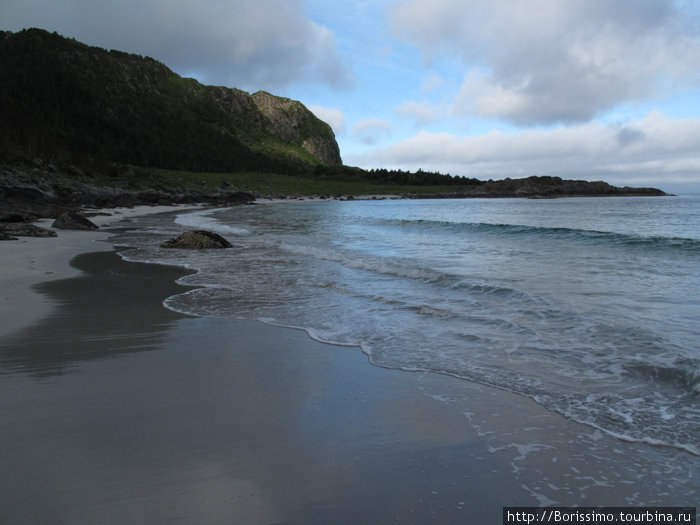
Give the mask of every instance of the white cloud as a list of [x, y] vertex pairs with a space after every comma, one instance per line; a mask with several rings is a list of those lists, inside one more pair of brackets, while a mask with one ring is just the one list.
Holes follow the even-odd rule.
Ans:
[[89, 44], [152, 56], [182, 74], [196, 74], [205, 83], [220, 84], [251, 90], [265, 89], [273, 91], [296, 82], [317, 82], [336, 88], [345, 88], [353, 84], [352, 74], [337, 54], [334, 32], [306, 18], [303, 0], [129, 0], [113, 1], [75, 0], [68, 2], [57, 2], [53, 0], [3, 0], [0, 10], [3, 29], [18, 30], [27, 27], [39, 27], [81, 40]]
[[444, 57], [458, 57], [464, 65], [464, 82], [453, 108], [456, 113], [502, 119], [518, 124], [528, 124], [586, 121], [624, 102], [642, 99], [665, 89], [677, 89], [700, 84], [700, 22], [693, 10], [682, 11], [682, 5], [671, 0], [528, 0], [489, 0], [404, 0], [392, 10], [391, 22], [395, 36], [419, 46], [428, 62]]
[[391, 134], [392, 126], [390, 122], [382, 119], [374, 118], [369, 119], [364, 119], [356, 123], [352, 129], [352, 136], [357, 141], [367, 145], [372, 145], [377, 143], [383, 138], [387, 137]]
[[328, 108], [316, 105], [312, 105], [308, 107], [318, 118], [330, 125], [336, 135], [342, 135], [346, 132], [346, 127], [345, 125], [347, 117], [340, 109]]
[[435, 122], [443, 116], [444, 110], [426, 101], [421, 102], [406, 102], [396, 109], [396, 114], [403, 117], [413, 118], [419, 126], [426, 125]]
[[533, 128], [513, 135], [495, 131], [479, 136], [458, 137], [447, 133], [432, 133], [422, 132], [411, 138], [385, 148], [348, 160], [364, 167], [390, 167], [414, 170], [420, 168], [485, 179], [491, 178], [520, 177], [544, 174], [589, 180], [603, 179], [618, 184], [660, 184], [664, 182], [700, 184], [700, 118], [674, 119], [655, 111], [642, 118], [623, 125], [613, 125], [596, 122], [547, 130]]

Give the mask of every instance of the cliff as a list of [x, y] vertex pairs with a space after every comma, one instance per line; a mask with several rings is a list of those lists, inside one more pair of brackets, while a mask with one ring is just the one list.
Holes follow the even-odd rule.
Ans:
[[339, 148], [329, 125], [316, 117], [300, 102], [286, 98], [274, 96], [264, 91], [260, 91], [252, 95], [253, 101], [266, 120], [265, 124], [276, 135], [289, 142], [299, 144], [308, 152], [325, 163], [335, 165], [342, 164]]
[[163, 64], [147, 57], [94, 47], [39, 29], [30, 29], [15, 33], [0, 31], [0, 155], [5, 159], [39, 157], [61, 163], [81, 166], [111, 163], [205, 172], [220, 171], [257, 171], [304, 174], [312, 166], [342, 163], [332, 130], [299, 102], [263, 93], [252, 95], [237, 89], [202, 85], [194, 79], [182, 78]]

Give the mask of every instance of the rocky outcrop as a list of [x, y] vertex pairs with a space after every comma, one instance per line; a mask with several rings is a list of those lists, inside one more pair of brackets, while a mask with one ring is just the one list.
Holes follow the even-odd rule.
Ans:
[[233, 246], [225, 239], [216, 233], [202, 230], [186, 231], [177, 237], [169, 240], [161, 244], [161, 248], [174, 249], [214, 249], [229, 248]]
[[58, 229], [75, 230], [96, 230], [100, 228], [87, 218], [76, 212], [67, 212], [59, 215], [51, 226]]
[[327, 164], [341, 165], [342, 161], [339, 148], [333, 135], [331, 141], [329, 137], [317, 136], [307, 137], [302, 143], [302, 147], [312, 155], [320, 159]]
[[319, 119], [301, 103], [287, 98], [275, 96], [263, 91], [252, 94], [252, 100], [265, 118], [268, 128], [275, 134], [284, 140], [291, 143], [300, 144], [304, 150], [326, 164], [337, 165], [343, 164], [334, 134], [330, 126]]
[[17, 237], [56, 237], [57, 235], [55, 231], [39, 227], [30, 223], [16, 222], [0, 222], [0, 240], [17, 240]]
[[200, 203], [224, 206], [253, 203], [256, 197], [248, 192], [231, 190], [223, 188], [204, 188], [199, 191], [169, 188], [159, 183], [159, 189], [137, 190], [126, 189], [140, 177], [137, 173], [128, 174], [129, 169], [121, 175], [115, 175], [110, 186], [98, 186], [81, 182], [78, 178], [86, 179], [85, 173], [72, 176], [55, 168], [50, 170], [43, 164], [36, 166], [3, 166], [0, 162], [0, 221], [6, 216], [13, 214], [20, 216], [32, 216], [34, 221], [40, 217], [56, 218], [62, 213], [74, 211], [82, 207], [111, 208], [144, 205], [163, 205]]
[[42, 228], [31, 223], [38, 218], [34, 215], [28, 215], [16, 213], [2, 213], [0, 216], [0, 240], [18, 240], [18, 237], [56, 237], [57, 235], [55, 231]]

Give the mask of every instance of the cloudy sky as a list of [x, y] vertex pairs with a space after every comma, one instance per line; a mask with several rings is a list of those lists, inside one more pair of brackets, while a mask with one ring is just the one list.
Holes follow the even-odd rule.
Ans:
[[0, 29], [16, 31], [26, 27], [39, 27], [95, 45], [153, 56], [183, 76], [192, 76], [204, 83], [236, 87], [252, 92], [264, 90], [301, 101], [334, 128], [345, 163], [358, 166], [432, 170], [484, 179], [546, 174], [629, 185], [653, 185], [669, 191], [700, 191], [700, 0], [355, 0], [48, 0], [0, 0]]

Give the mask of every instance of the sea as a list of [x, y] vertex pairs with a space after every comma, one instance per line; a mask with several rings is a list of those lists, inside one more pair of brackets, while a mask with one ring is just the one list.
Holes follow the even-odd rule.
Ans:
[[[550, 411], [621, 440], [674, 448], [695, 456], [700, 455], [700, 196], [536, 199], [420, 199], [287, 201], [216, 209], [202, 209], [137, 218], [108, 242], [127, 247], [121, 254], [126, 260], [183, 266], [194, 271], [179, 280], [183, 292], [164, 300], [166, 308], [192, 315], [238, 318], [303, 329], [315, 340], [361, 348], [373, 365], [392, 369], [433, 372], [525, 396]], [[188, 229], [206, 229], [222, 235], [233, 244], [233, 249], [197, 251], [162, 249], [160, 243]]]

